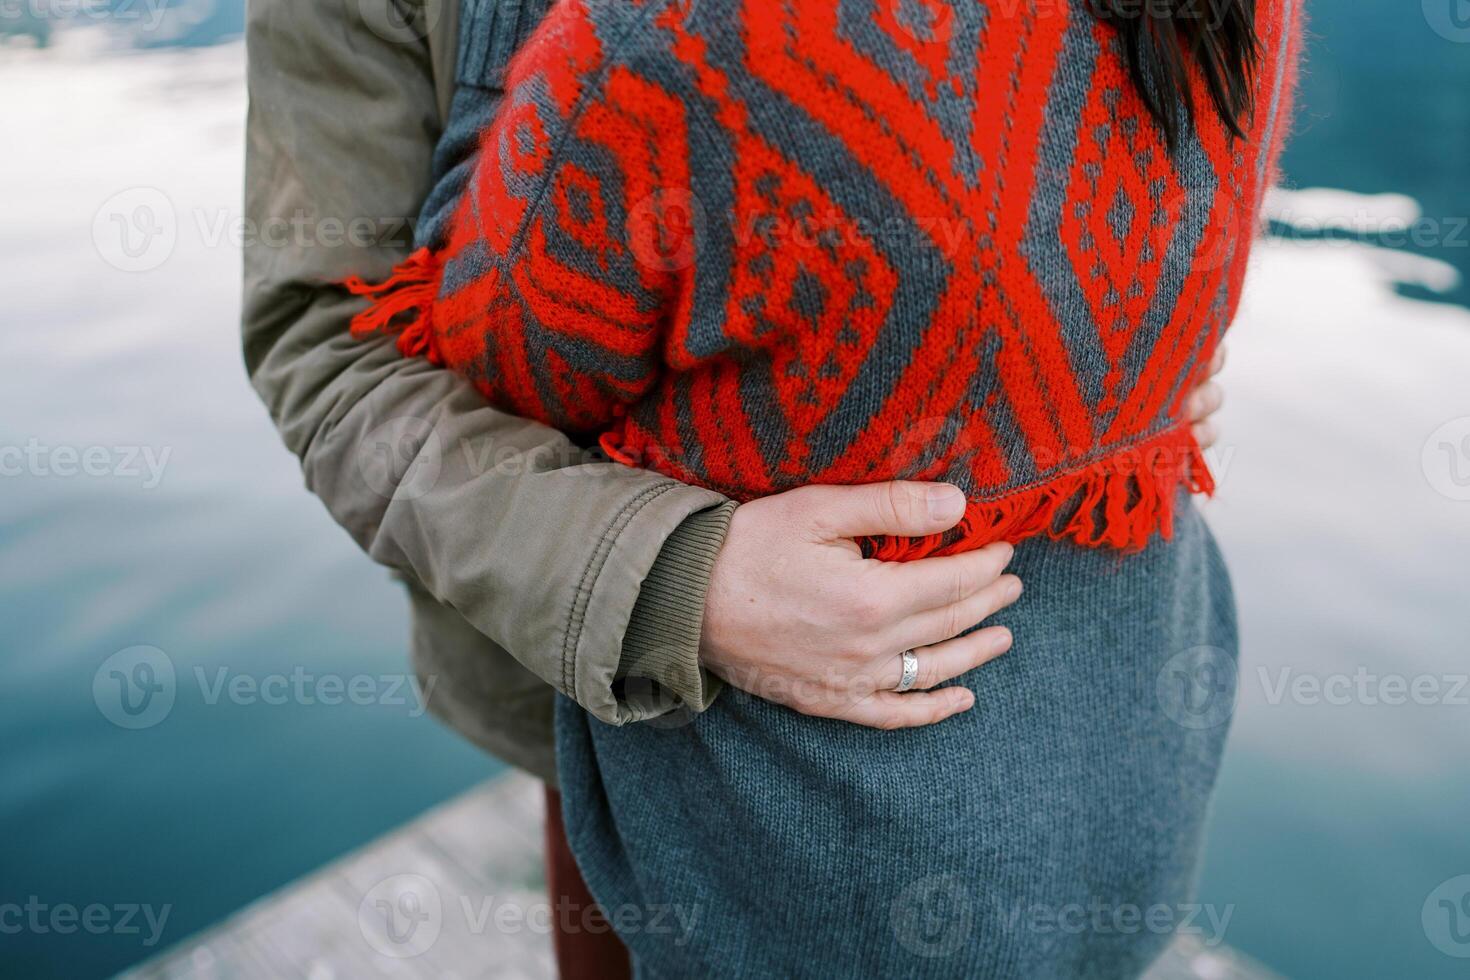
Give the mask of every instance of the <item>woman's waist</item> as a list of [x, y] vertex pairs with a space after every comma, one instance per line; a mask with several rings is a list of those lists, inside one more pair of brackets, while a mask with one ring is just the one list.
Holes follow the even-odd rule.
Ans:
[[1170, 538], [1181, 493], [1211, 493], [1215, 484], [1189, 425], [1172, 421], [1135, 435], [1095, 440], [1086, 445], [1001, 446], [994, 430], [977, 422], [913, 427], [884, 439], [862, 432], [827, 443], [820, 425], [796, 429], [787, 415], [773, 423], [754, 413], [691, 411], [689, 403], [653, 397], [635, 406], [601, 436], [600, 445], [614, 460], [714, 490], [741, 502], [815, 484], [851, 485], [897, 480], [944, 482], [958, 486], [969, 500], [963, 519], [949, 532], [921, 538], [874, 537], [859, 542], [869, 556], [886, 560], [906, 560], [970, 550], [1001, 539], [1014, 543], [1039, 536], [1116, 551], [1139, 551], [1156, 536]]

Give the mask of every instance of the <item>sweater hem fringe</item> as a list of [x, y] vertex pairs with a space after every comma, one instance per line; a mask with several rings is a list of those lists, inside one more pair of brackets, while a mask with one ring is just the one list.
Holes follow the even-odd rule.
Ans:
[[1013, 543], [1043, 535], [1058, 541], [1070, 541], [1081, 546], [1135, 552], [1145, 548], [1156, 529], [1165, 541], [1172, 538], [1178, 489], [1212, 496], [1216, 486], [1203, 454], [1187, 422], [1074, 471], [1058, 475], [1044, 483], [992, 500], [970, 501], [959, 524], [948, 531], [923, 537], [868, 537], [857, 541], [865, 556], [884, 561], [907, 561], [970, 551], [998, 541]]
[[[353, 338], [362, 339], [377, 333], [397, 334], [397, 348], [404, 357], [422, 356], [435, 366], [444, 366], [444, 360], [431, 325], [431, 315], [438, 288], [439, 263], [429, 249], [421, 248], [395, 267], [388, 278], [379, 283], [371, 283], [357, 276], [350, 277], [341, 283], [352, 294], [370, 299], [370, 305], [351, 320], [350, 331]], [[403, 321], [404, 314], [413, 314], [409, 320]]]

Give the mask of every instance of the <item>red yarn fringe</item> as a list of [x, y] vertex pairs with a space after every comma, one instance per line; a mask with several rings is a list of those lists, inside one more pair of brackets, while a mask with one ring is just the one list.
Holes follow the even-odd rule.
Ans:
[[[372, 300], [369, 307], [354, 317], [350, 327], [352, 336], [360, 339], [376, 333], [398, 333], [397, 348], [406, 357], [423, 356], [433, 364], [442, 366], [443, 362], [431, 324], [431, 313], [438, 289], [439, 264], [429, 249], [423, 248], [415, 252], [396, 267], [388, 278], [379, 283], [370, 283], [354, 275], [341, 284], [352, 293]], [[397, 326], [403, 315], [413, 313], [412, 319]]]
[[858, 543], [868, 557], [886, 561], [902, 561], [965, 552], [1002, 539], [1013, 543], [1044, 534], [1056, 540], [1068, 540], [1087, 547], [1136, 551], [1145, 547], [1156, 529], [1166, 541], [1172, 537], [1177, 491], [1183, 486], [1195, 493], [1213, 494], [1215, 483], [1189, 425], [1184, 424], [1082, 468], [995, 500], [970, 502], [959, 526], [944, 533], [918, 538], [884, 536], [861, 539]]

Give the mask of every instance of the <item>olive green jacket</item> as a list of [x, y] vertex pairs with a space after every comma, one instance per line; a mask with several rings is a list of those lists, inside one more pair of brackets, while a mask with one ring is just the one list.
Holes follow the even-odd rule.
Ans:
[[[352, 274], [380, 278], [411, 249], [411, 226], [429, 189], [433, 150], [456, 82], [461, 11], [495, 39], [477, 57], [503, 60], [526, 29], [523, 0], [252, 0], [248, 13], [249, 108], [245, 210], [254, 234], [244, 252], [243, 348], [248, 372], [287, 445], [301, 460], [306, 483], [370, 557], [396, 570], [407, 583], [414, 614], [412, 657], [421, 680], [435, 676], [430, 709], [481, 747], [548, 780], [555, 780], [550, 728], [553, 690], [562, 691], [606, 723], [623, 724], [683, 707], [702, 711], [716, 689], [697, 661], [705, 590], [734, 505], [715, 493], [605, 461], [544, 426], [497, 411], [453, 373], [398, 356], [390, 340], [353, 341], [346, 327], [361, 304], [333, 284]], [[495, 77], [495, 65], [478, 64], [478, 78]]]

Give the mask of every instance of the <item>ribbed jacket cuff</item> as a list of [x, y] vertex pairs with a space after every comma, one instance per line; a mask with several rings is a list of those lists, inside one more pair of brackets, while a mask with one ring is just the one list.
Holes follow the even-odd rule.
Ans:
[[626, 632], [616, 677], [649, 679], [691, 711], [703, 711], [711, 704], [722, 683], [699, 665], [699, 649], [705, 600], [713, 564], [727, 532], [736, 503], [730, 502], [690, 515], [669, 535], [640, 589]]

